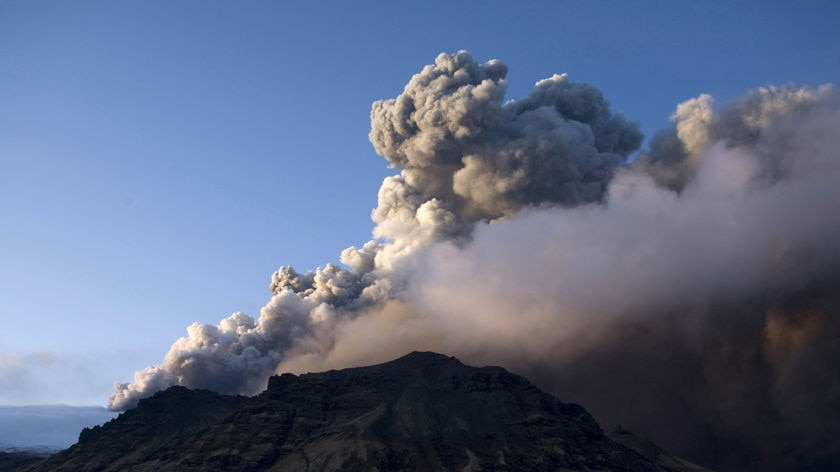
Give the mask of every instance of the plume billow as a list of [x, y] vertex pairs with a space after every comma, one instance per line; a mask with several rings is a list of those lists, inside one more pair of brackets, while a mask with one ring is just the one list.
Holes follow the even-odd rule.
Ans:
[[521, 372], [564, 400], [581, 403], [608, 427], [619, 423], [698, 463], [724, 469], [817, 470], [839, 465], [840, 439], [840, 382], [840, 245], [840, 99], [832, 87], [763, 87], [717, 109], [711, 96], [703, 94], [676, 107], [674, 128], [658, 133], [635, 161], [626, 161], [643, 143], [638, 124], [612, 111], [598, 88], [559, 75], [540, 81], [524, 99], [505, 101], [507, 67], [496, 59], [481, 65], [464, 51], [442, 55], [415, 75], [398, 97], [373, 103], [370, 138], [375, 150], [400, 172], [384, 180], [373, 213], [373, 241], [346, 249], [336, 263], [304, 273], [283, 266], [271, 277], [271, 298], [256, 319], [237, 312], [216, 325], [192, 324], [160, 364], [138, 372], [133, 383], [118, 384], [109, 401], [113, 409], [130, 409], [140, 400], [174, 383], [229, 394], [255, 394], [264, 388], [271, 373], [316, 371], [385, 361], [413, 350], [441, 351], [472, 364], [496, 364]]

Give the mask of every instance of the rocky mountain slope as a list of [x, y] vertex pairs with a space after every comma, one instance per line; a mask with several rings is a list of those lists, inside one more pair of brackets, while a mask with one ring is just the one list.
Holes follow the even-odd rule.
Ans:
[[525, 379], [497, 367], [476, 368], [464, 365], [454, 358], [432, 353], [414, 353], [381, 365], [297, 376], [289, 374], [271, 377], [266, 391], [256, 397], [231, 397], [176, 386], [140, 402], [139, 406], [105, 425], [83, 431], [77, 444], [26, 470], [31, 472], [90, 471], [383, 471], [549, 471], [572, 470], [635, 471], [672, 471], [703, 470], [662, 453], [644, 454], [609, 439], [583, 407], [563, 403], [541, 391]]

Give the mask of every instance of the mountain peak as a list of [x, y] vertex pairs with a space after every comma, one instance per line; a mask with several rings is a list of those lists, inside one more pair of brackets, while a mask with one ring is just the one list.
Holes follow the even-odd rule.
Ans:
[[470, 367], [454, 358], [431, 352], [414, 352], [392, 361], [370, 366], [299, 375], [285, 374], [270, 378], [268, 390], [254, 397], [234, 397], [176, 387], [159, 393], [102, 427], [84, 431], [76, 445], [31, 468], [29, 472], [148, 469], [159, 471], [273, 471], [292, 470], [339, 471], [503, 470], [508, 471], [561, 470], [666, 471], [646, 457], [609, 439], [581, 406], [563, 403], [538, 389], [526, 379], [498, 367]]
[[454, 357], [430, 351], [414, 351], [394, 360], [387, 362], [381, 365], [436, 365], [448, 363], [463, 365], [459, 360]]

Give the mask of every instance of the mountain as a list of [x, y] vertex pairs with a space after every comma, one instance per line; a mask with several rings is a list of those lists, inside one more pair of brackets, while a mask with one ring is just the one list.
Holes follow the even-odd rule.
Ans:
[[[547, 471], [570, 470], [643, 471], [698, 471], [703, 469], [669, 456], [651, 444], [646, 455], [610, 439], [581, 406], [563, 403], [541, 391], [524, 378], [497, 367], [472, 368], [441, 354], [416, 352], [381, 365], [301, 375], [284, 374], [270, 378], [267, 390], [254, 397], [228, 396], [176, 386], [141, 401], [138, 406], [100, 427], [82, 430], [78, 443], [25, 470], [30, 472], [93, 471], [339, 471]], [[625, 441], [646, 446], [641, 440]]]

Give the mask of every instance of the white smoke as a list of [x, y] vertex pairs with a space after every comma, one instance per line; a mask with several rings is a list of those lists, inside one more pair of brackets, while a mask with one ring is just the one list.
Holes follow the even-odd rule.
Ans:
[[238, 313], [214, 326], [195, 324], [173, 346], [162, 364], [137, 373], [134, 383], [120, 384], [109, 402], [114, 409], [131, 408], [138, 400], [174, 383], [231, 393], [254, 394], [263, 388], [270, 373], [312, 371], [385, 361], [413, 350], [437, 350], [476, 364], [497, 363], [533, 378], [564, 400], [582, 402], [605, 426], [622, 423], [708, 465], [737, 469], [826, 467], [840, 454], [838, 410], [840, 406], [840, 245], [840, 100], [832, 88], [765, 87], [715, 111], [711, 96], [703, 95], [677, 106], [674, 129], [656, 135], [650, 149], [629, 166], [624, 161], [642, 142], [637, 126], [611, 110], [595, 87], [570, 82], [565, 75], [543, 80], [522, 100], [504, 102], [506, 67], [497, 60], [479, 65], [464, 51], [443, 56], [414, 76], [398, 98], [373, 104], [371, 140], [376, 150], [402, 171], [384, 180], [373, 216], [375, 241], [343, 251], [341, 260], [350, 270], [332, 264], [304, 274], [284, 266], [271, 277], [272, 297], [257, 321]]

